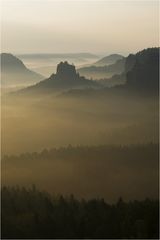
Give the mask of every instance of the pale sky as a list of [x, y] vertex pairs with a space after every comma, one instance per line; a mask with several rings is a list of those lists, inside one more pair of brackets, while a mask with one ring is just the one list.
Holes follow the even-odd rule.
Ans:
[[116, 0], [118, 1], [100, 0], [95, 1], [89, 0], [75, 0], [71, 1], [51, 0], [0, 0], [2, 16], [1, 21], [1, 52], [10, 52], [15, 54], [22, 53], [63, 53], [80, 52], [103, 53], [111, 53], [116, 52], [124, 54], [131, 52], [135, 52], [148, 47], [158, 46], [158, 0], [152, 0], [143, 1], [135, 0]]

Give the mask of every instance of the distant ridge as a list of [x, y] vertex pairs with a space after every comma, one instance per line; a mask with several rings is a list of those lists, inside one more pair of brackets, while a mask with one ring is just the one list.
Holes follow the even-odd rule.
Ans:
[[2, 82], [1, 80], [2, 86], [21, 85], [29, 85], [38, 82], [43, 79], [43, 76], [30, 70], [24, 65], [22, 61], [13, 55], [9, 53], [2, 53], [1, 56], [1, 72]]
[[101, 59], [93, 64], [95, 66], [103, 66], [110, 65], [116, 63], [116, 61], [117, 61], [124, 58], [125, 57], [119, 54], [112, 54], [110, 55], [105, 57]]
[[26, 58], [30, 57], [37, 58], [42, 57], [42, 56], [46, 58], [62, 58], [60, 57], [67, 58], [71, 58], [75, 57], [84, 58], [96, 58], [98, 57], [94, 54], [90, 53], [85, 53], [85, 52], [83, 53], [36, 53], [30, 54], [32, 53], [27, 54], [29, 53], [23, 54], [19, 54], [18, 57], [22, 57]]
[[81, 75], [86, 77], [88, 78], [92, 78], [96, 80], [96, 79], [109, 78], [116, 74], [119, 74], [123, 72], [125, 67], [125, 59], [124, 57], [118, 60], [114, 63], [109, 65], [101, 66], [92, 65], [87, 67], [79, 68], [78, 71]]

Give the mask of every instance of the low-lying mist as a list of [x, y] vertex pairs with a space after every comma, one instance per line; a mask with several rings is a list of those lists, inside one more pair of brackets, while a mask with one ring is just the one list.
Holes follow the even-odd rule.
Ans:
[[86, 147], [75, 147], [69, 146], [66, 148], [53, 149], [49, 150], [44, 150], [40, 153], [28, 153], [17, 156], [4, 157], [2, 160], [2, 185], [16, 185], [28, 187], [34, 184], [40, 189], [48, 191], [55, 194], [59, 194], [68, 195], [73, 194], [79, 198], [91, 198], [104, 197], [107, 201], [112, 202], [116, 201], [120, 196], [127, 200], [151, 198], [156, 199], [158, 198], [158, 145], [149, 144], [145, 145], [133, 145], [129, 147], [108, 146]]
[[83, 97], [69, 97], [48, 95], [36, 96], [29, 95], [24, 97], [11, 94], [2, 96], [2, 154], [11, 154], [34, 151], [40, 151], [44, 148], [48, 148], [66, 146], [69, 144], [76, 145], [118, 144], [122, 145], [138, 143], [158, 142], [158, 102], [152, 98], [116, 96], [102, 97]]
[[[158, 198], [158, 103], [154, 97], [137, 97], [121, 95], [109, 95], [104, 97], [88, 96], [83, 97], [61, 94], [58, 93], [54, 95], [42, 94], [44, 95], [26, 95], [10, 94], [2, 96], [2, 156], [7, 155], [11, 157], [3, 157], [2, 164], [2, 185], [15, 185], [30, 186], [34, 184], [39, 188], [57, 194], [73, 194], [79, 198], [83, 197], [86, 198], [103, 197], [108, 201], [112, 202], [117, 200], [121, 196], [127, 200], [131, 199]], [[41, 151], [45, 149], [60, 148], [59, 150]], [[13, 155], [24, 153], [15, 158]]]

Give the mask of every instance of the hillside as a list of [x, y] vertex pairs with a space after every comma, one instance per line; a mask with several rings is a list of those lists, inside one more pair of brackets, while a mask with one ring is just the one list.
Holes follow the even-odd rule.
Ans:
[[1, 56], [1, 72], [2, 76], [1, 77], [2, 81], [1, 82], [3, 87], [17, 86], [30, 85], [35, 83], [38, 82], [43, 79], [43, 76], [35, 72], [30, 70], [24, 65], [22, 61], [13, 55], [8, 53], [2, 53]]
[[114, 87], [118, 85], [118, 86], [120, 85], [124, 85], [126, 82], [126, 74], [124, 73], [120, 73], [122, 74], [116, 74], [114, 75], [110, 78], [106, 78], [97, 80], [98, 83], [105, 87]]
[[116, 61], [117, 61], [124, 58], [122, 55], [118, 54], [112, 54], [110, 55], [105, 57], [94, 63], [94, 66], [103, 66], [110, 65], [116, 63]]
[[141, 51], [134, 55], [129, 55], [126, 61], [125, 71], [127, 72], [126, 75], [127, 80], [126, 83], [126, 87], [134, 89], [138, 91], [145, 91], [150, 92], [154, 91], [155, 93], [158, 92], [159, 88], [159, 48], [149, 48], [142, 51]]
[[109, 78], [116, 74], [119, 74], [123, 72], [124, 71], [125, 63], [125, 58], [123, 58], [121, 59], [116, 61], [116, 63], [106, 66], [92, 66], [80, 68], [77, 70], [80, 74], [80, 75], [84, 76], [88, 78], [98, 79], [105, 78]]

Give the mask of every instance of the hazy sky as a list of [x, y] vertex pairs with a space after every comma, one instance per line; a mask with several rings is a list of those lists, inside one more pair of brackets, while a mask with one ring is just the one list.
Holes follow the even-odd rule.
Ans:
[[115, 1], [101, 0], [94, 1], [90, 0], [80, 0], [82, 1], [75, 0], [71, 1], [51, 0], [0, 0], [1, 4], [2, 18], [2, 29], [1, 33], [2, 47], [1, 46], [3, 52], [19, 53], [56, 52], [81, 52], [104, 53], [108, 53], [117, 52], [122, 53], [135, 52], [144, 48], [149, 47], [158, 46], [158, 1], [152, 0], [145, 1], [133, 0], [134, 1], [129, 0], [123, 1], [119, 0]]

